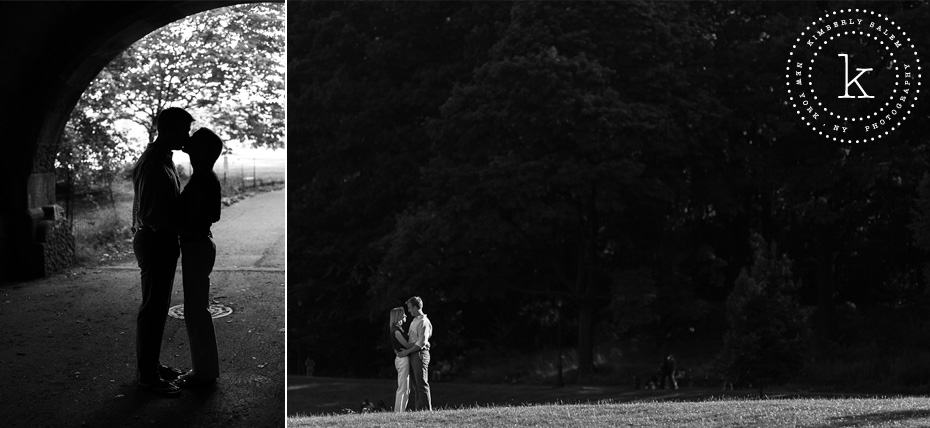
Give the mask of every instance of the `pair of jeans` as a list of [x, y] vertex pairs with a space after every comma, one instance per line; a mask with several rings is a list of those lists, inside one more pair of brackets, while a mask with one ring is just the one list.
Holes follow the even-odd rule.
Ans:
[[432, 410], [430, 388], [428, 381], [428, 373], [430, 358], [429, 350], [422, 350], [410, 354], [410, 371], [414, 400], [414, 410]]
[[141, 274], [142, 299], [137, 318], [136, 342], [137, 360], [137, 373], [140, 382], [147, 383], [154, 382], [159, 379], [158, 369], [159, 365], [160, 349], [170, 301], [180, 248], [179, 247], [178, 233], [140, 229], [134, 233], [133, 246], [135, 255]]
[[395, 357], [394, 365], [397, 370], [397, 389], [395, 395], [394, 412], [401, 412], [405, 411], [409, 400], [409, 370], [410, 366], [408, 357]]
[[208, 236], [192, 240], [182, 239], [181, 246], [182, 273], [184, 297], [184, 317], [190, 345], [192, 366], [193, 371], [198, 378], [209, 379], [215, 379], [219, 376], [218, 357], [215, 332], [212, 317], [209, 311], [210, 274], [214, 265], [216, 256], [216, 248], [214, 242]]

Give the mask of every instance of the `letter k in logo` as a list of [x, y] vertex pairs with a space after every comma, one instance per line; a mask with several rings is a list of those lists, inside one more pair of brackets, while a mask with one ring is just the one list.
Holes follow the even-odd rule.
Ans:
[[[837, 98], [875, 98], [867, 94], [864, 89], [858, 81], [859, 78], [865, 73], [874, 69], [870, 68], [856, 68], [856, 70], [860, 72], [851, 80], [849, 80], [849, 59], [848, 54], [842, 53], [837, 55], [844, 58], [844, 88], [845, 94]], [[849, 88], [853, 83], [858, 87], [862, 94], [861, 96], [850, 96], [849, 92]]]

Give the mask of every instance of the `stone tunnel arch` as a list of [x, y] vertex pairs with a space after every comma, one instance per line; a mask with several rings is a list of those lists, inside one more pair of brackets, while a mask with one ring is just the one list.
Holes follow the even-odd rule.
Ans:
[[254, 0], [212, 1], [167, 1], [61, 2], [52, 3], [38, 2], [0, 3], [0, 57], [5, 66], [0, 68], [0, 125], [4, 152], [0, 159], [0, 256], [0, 283], [43, 276], [62, 262], [49, 254], [49, 241], [55, 233], [55, 186], [54, 163], [60, 137], [71, 111], [88, 85], [111, 60], [145, 35], [172, 22], [203, 11], [239, 4], [258, 2]]

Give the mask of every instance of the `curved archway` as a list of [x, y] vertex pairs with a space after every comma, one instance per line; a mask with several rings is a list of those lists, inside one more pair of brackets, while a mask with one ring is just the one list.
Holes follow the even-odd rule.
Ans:
[[46, 235], [54, 232], [47, 222], [55, 220], [55, 191], [54, 160], [59, 139], [71, 111], [90, 82], [114, 57], [147, 34], [169, 23], [193, 14], [216, 8], [251, 2], [247, 0], [217, 1], [172, 1], [74, 2], [48, 3], [0, 3], [0, 33], [3, 37], [1, 54], [7, 67], [0, 68], [0, 126], [5, 130], [5, 154], [0, 158], [0, 198], [3, 202], [0, 212], [0, 282], [43, 276], [47, 272]]

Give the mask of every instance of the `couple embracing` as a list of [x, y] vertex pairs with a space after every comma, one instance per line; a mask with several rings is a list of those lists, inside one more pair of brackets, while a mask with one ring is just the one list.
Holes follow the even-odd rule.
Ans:
[[[181, 388], [199, 388], [213, 386], [219, 374], [216, 338], [209, 309], [209, 278], [217, 255], [210, 228], [220, 217], [221, 189], [213, 167], [223, 148], [221, 138], [203, 127], [191, 136], [190, 131], [194, 119], [186, 110], [173, 107], [160, 112], [156, 120], [158, 136], [145, 150], [133, 167], [133, 248], [141, 273], [142, 301], [138, 312], [136, 341], [138, 385], [143, 390], [163, 396], [179, 396]], [[190, 342], [192, 369], [185, 372], [160, 363], [160, 350], [179, 255], [181, 259], [184, 294], [184, 318]], [[174, 150], [182, 150], [189, 155], [193, 170], [190, 180], [182, 191], [172, 156]]]
[[406, 410], [410, 393], [411, 383], [413, 391], [413, 410], [432, 410], [430, 388], [428, 381], [428, 370], [430, 359], [430, 344], [429, 340], [432, 335], [432, 325], [423, 310], [423, 301], [419, 296], [413, 296], [406, 301], [407, 310], [414, 318], [405, 334], [402, 327], [406, 320], [406, 314], [403, 307], [396, 307], [391, 310], [389, 329], [392, 343], [395, 354], [395, 365], [398, 375], [398, 381], [395, 399], [394, 412], [402, 412]]

